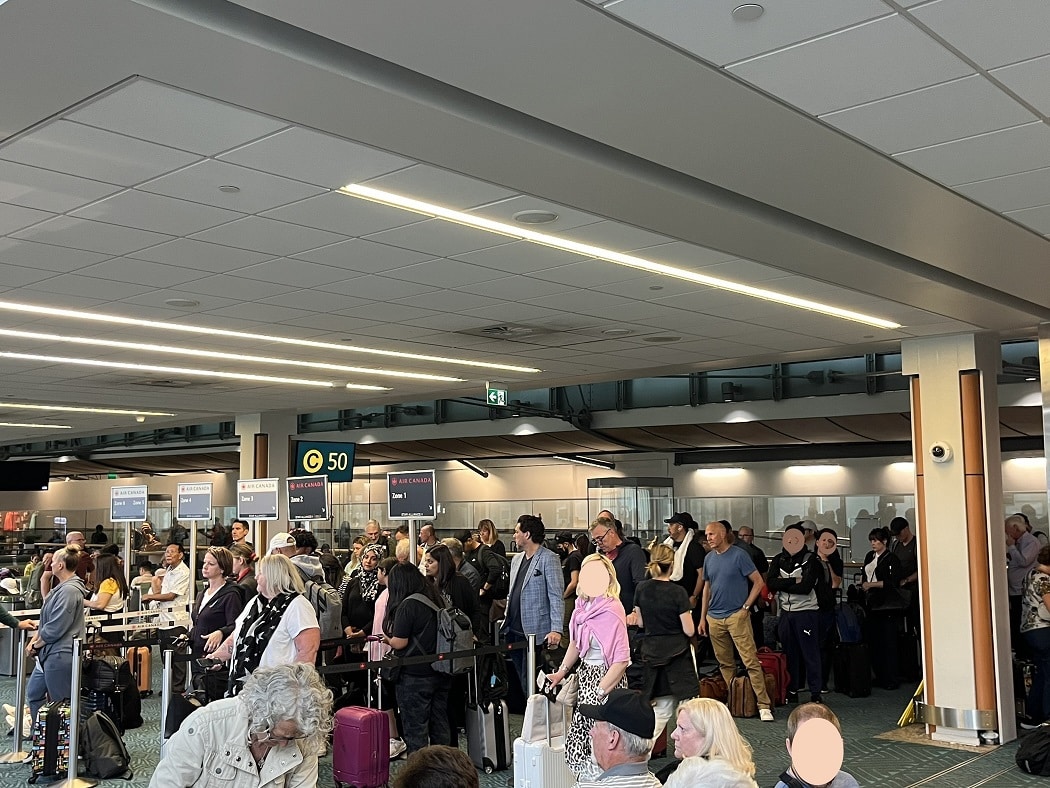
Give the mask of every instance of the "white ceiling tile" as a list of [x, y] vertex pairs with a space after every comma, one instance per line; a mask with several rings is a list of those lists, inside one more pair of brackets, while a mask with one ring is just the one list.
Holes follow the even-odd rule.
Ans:
[[529, 300], [529, 303], [546, 308], [578, 314], [594, 316], [614, 316], [618, 314], [618, 310], [626, 308], [633, 303], [626, 299], [602, 293], [592, 292], [582, 295], [576, 291], [572, 293], [558, 294]]
[[[208, 159], [144, 183], [137, 188], [141, 190], [246, 213], [257, 213], [326, 192], [323, 188], [213, 159]], [[220, 191], [221, 186], [235, 186], [240, 190], [235, 193]]]
[[237, 271], [237, 276], [293, 286], [309, 288], [327, 285], [347, 278], [347, 273], [336, 268], [295, 259], [280, 258], [242, 268]]
[[887, 153], [896, 153], [1018, 125], [1036, 120], [1036, 116], [980, 75], [967, 77], [822, 116], [821, 120]]
[[160, 288], [165, 288], [201, 278], [200, 271], [127, 258], [116, 258], [81, 269], [78, 273], [86, 276]]
[[577, 261], [589, 259], [586, 255], [561, 251], [556, 249], [528, 242], [520, 241], [465, 254], [456, 255], [456, 259], [510, 273], [529, 273], [563, 266]]
[[491, 269], [473, 265], [456, 260], [439, 259], [400, 268], [387, 272], [387, 276], [395, 279], [429, 285], [440, 288], [460, 288], [464, 285], [506, 278], [503, 273]]
[[1020, 63], [991, 71], [991, 75], [1034, 106], [1045, 115], [1050, 115], [1050, 56], [1044, 56]]
[[482, 282], [477, 282], [461, 285], [457, 289], [473, 294], [495, 298], [529, 299], [557, 293], [566, 292], [571, 286], [524, 276], [509, 276]]
[[[228, 275], [214, 275], [187, 282], [173, 289], [190, 293], [198, 293], [234, 299], [238, 301], [251, 301], [275, 296], [295, 290], [286, 286]], [[265, 319], [265, 311], [259, 310], [256, 314], [256, 320]]]
[[883, 98], [966, 75], [973, 71], [966, 63], [940, 46], [909, 22], [894, 15], [734, 65], [728, 70], [806, 112], [817, 115]]
[[115, 186], [8, 161], [0, 161], [0, 202], [57, 213], [62, 213], [113, 193], [119, 189]]
[[451, 313], [439, 313], [410, 321], [400, 321], [411, 325], [435, 331], [458, 332], [483, 328], [490, 325], [490, 321], [483, 318]]
[[533, 303], [523, 302], [502, 302], [494, 301], [481, 309], [467, 310], [463, 314], [474, 316], [485, 319], [488, 323], [503, 322], [514, 322], [530, 324], [562, 318], [562, 311], [542, 307]]
[[0, 238], [0, 262], [39, 268], [52, 271], [69, 272], [81, 267], [99, 262], [106, 259], [107, 255], [62, 247], [49, 244], [44, 244], [8, 238]]
[[0, 146], [0, 158], [108, 183], [129, 186], [189, 164], [199, 159], [195, 155], [91, 127], [60, 120], [49, 124], [8, 144]]
[[[380, 339], [397, 339], [410, 340], [428, 337], [433, 333], [433, 329], [410, 325], [373, 323], [366, 328], [356, 331], [355, 335], [365, 338]], [[361, 363], [383, 364], [381, 360], [374, 358], [372, 362], [363, 362]]]
[[685, 294], [710, 289], [706, 286], [688, 281], [665, 276], [649, 275], [618, 282], [611, 282], [591, 283], [590, 289], [622, 296], [634, 299], [648, 300], [675, 294]]
[[1029, 208], [1007, 213], [1007, 216], [1042, 234], [1050, 233], [1050, 193], [1046, 198], [1049, 204], [1039, 207]]
[[400, 322], [405, 322], [419, 319], [436, 314], [438, 310], [418, 306], [398, 305], [377, 302], [351, 308], [343, 312], [350, 317], [367, 320], [371, 323], [379, 324], [393, 321]]
[[191, 234], [239, 218], [242, 214], [223, 209], [160, 195], [132, 190], [127, 190], [74, 211], [70, 215], [118, 225], [165, 233], [178, 236]]
[[708, 0], [704, 2], [684, 3], [673, 0], [625, 0], [606, 6], [610, 12], [715, 64], [722, 65], [797, 42], [889, 13], [890, 8], [877, 0], [764, 0], [762, 5], [765, 10], [760, 18], [751, 22], [738, 22], [732, 16], [733, 9], [741, 3], [737, 0]]
[[0, 289], [9, 290], [44, 280], [55, 275], [56, 272], [21, 266], [0, 263]]
[[326, 289], [303, 289], [269, 298], [259, 299], [256, 303], [265, 304], [273, 304], [290, 307], [308, 312], [336, 312], [366, 305], [369, 301], [342, 294], [330, 292]]
[[1039, 206], [1047, 203], [1050, 192], [1050, 168], [1042, 168], [1012, 175], [995, 178], [958, 186], [956, 191], [998, 211], [1008, 211]]
[[379, 273], [431, 259], [432, 255], [357, 238], [314, 249], [295, 256], [297, 258], [363, 273]]
[[0, 235], [4, 235], [36, 224], [54, 216], [54, 213], [8, 204], [0, 203]]
[[449, 208], [461, 210], [506, 199], [516, 194], [513, 190], [425, 164], [416, 164], [403, 170], [368, 181], [368, 186]]
[[461, 257], [466, 253], [507, 243], [510, 239], [505, 236], [442, 220], [433, 219], [369, 235], [366, 239], [430, 254], [436, 257], [456, 256]]
[[1050, 166], [1050, 127], [1040, 122], [1029, 124], [901, 154], [895, 157], [903, 163], [949, 186]]
[[190, 300], [195, 300], [199, 302], [197, 307], [173, 310], [164, 303], [170, 299], [188, 299], [185, 292], [166, 289], [155, 289], [143, 294], [122, 299], [121, 303], [133, 305], [138, 309], [128, 314], [157, 319], [157, 310], [170, 311], [187, 316], [184, 322], [195, 323], [198, 317], [198, 313], [220, 310], [228, 306], [238, 303], [237, 299], [224, 298], [210, 294], [194, 294]]
[[287, 256], [343, 240], [343, 237], [329, 232], [300, 226], [255, 216], [250, 216], [194, 235], [194, 239], [255, 251], [271, 253], [275, 255]]
[[1050, 5], [1042, 0], [1011, 0], [1007, 2], [988, 2], [984, 0], [942, 0], [913, 9], [910, 13], [964, 54], [985, 68], [992, 68], [1046, 54], [1050, 49], [1047, 32], [1050, 28]]
[[125, 227], [71, 217], [59, 216], [13, 235], [23, 239], [114, 255], [128, 254], [171, 239], [171, 236], [138, 229]]
[[[271, 300], [264, 307], [257, 303], [239, 303], [222, 309], [218, 316], [223, 319], [230, 317], [248, 319], [258, 319], [261, 315], [271, 324], [280, 323], [285, 320], [291, 320], [302, 316], [302, 311], [294, 308], [276, 305]], [[326, 374], [319, 372], [308, 372], [304, 376], [311, 377], [324, 378]], [[287, 353], [290, 348], [285, 347], [272, 351], [278, 354]]]
[[408, 305], [440, 311], [458, 312], [481, 307], [488, 303], [489, 299], [458, 291], [448, 290], [431, 289], [428, 293], [405, 297], [398, 297], [392, 307], [393, 311], [397, 309], [397, 305]]
[[109, 301], [130, 297], [147, 291], [150, 287], [105, 279], [94, 278], [77, 274], [61, 274], [52, 277], [35, 286], [26, 287], [26, 291], [39, 291], [47, 295], [49, 304], [52, 304], [52, 295], [66, 295], [81, 298], [97, 299]]
[[544, 211], [554, 213], [558, 217], [555, 221], [538, 225], [520, 225], [548, 233], [556, 233], [576, 227], [602, 221], [602, 217], [528, 195], [520, 195], [469, 210], [469, 213], [504, 222], [513, 226], [517, 224], [513, 217], [518, 213], [524, 211]]
[[646, 273], [637, 269], [630, 268], [605, 261], [591, 259], [560, 267], [538, 271], [532, 274], [534, 278], [582, 288], [595, 284], [606, 284], [631, 280], [646, 277]]
[[269, 211], [263, 214], [270, 218], [339, 233], [344, 236], [361, 236], [422, 221], [420, 214], [360, 199], [338, 192], [330, 192], [306, 200]]
[[387, 152], [303, 128], [294, 127], [223, 155], [219, 158], [259, 170], [328, 188], [338, 189], [352, 182], [359, 182], [409, 166], [415, 162]]
[[737, 259], [736, 255], [731, 254], [683, 242], [678, 241], [635, 250], [634, 254], [652, 261], [681, 266], [694, 270], [700, 270], [706, 266], [718, 264], [732, 260]]
[[771, 282], [787, 276], [787, 272], [780, 269], [743, 259], [737, 259], [727, 262], [701, 268], [699, 273], [733, 282], [750, 283], [766, 282], [766, 286], [771, 286]]
[[616, 222], [602, 221], [570, 229], [557, 235], [579, 242], [596, 246], [618, 252], [627, 252], [669, 243], [674, 239]]
[[[361, 318], [357, 318], [336, 314], [324, 314], [316, 313], [285, 321], [283, 325], [295, 326], [335, 333], [343, 333], [365, 328], [371, 325], [374, 321]], [[266, 302], [264, 298], [260, 303]]]
[[[433, 291], [433, 287], [395, 280], [373, 275], [367, 275], [330, 284], [326, 289], [330, 292], [342, 293], [369, 300], [384, 301], [404, 296], [416, 295]], [[382, 319], [389, 319], [396, 318], [397, 314], [396, 311]]]
[[69, 115], [71, 120], [179, 149], [207, 155], [213, 155], [284, 128], [287, 124], [272, 118], [146, 80], [139, 79], [94, 101]]
[[134, 258], [180, 266], [213, 273], [222, 273], [264, 261], [273, 257], [272, 254], [251, 251], [189, 239], [181, 238], [134, 253]]

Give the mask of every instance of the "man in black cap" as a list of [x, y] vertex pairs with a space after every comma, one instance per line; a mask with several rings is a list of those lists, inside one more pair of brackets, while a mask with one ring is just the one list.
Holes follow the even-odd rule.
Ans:
[[700, 539], [697, 535], [699, 526], [688, 512], [674, 514], [663, 522], [668, 524], [668, 536], [663, 543], [675, 550], [675, 558], [670, 580], [681, 586], [686, 592], [694, 609], [698, 610], [702, 592], [703, 582], [702, 568], [705, 554]]
[[596, 779], [577, 781], [575, 788], [660, 788], [660, 783], [647, 767], [655, 725], [655, 713], [639, 692], [626, 689], [615, 689], [609, 693], [602, 705], [581, 704], [578, 708], [580, 714], [595, 721], [590, 733], [593, 756], [603, 773]]

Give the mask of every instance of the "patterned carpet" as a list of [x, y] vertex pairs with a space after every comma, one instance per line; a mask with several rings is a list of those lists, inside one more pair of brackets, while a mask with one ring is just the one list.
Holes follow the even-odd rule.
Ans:
[[[829, 704], [841, 718], [846, 742], [846, 770], [852, 773], [865, 788], [905, 788], [921, 785], [931, 788], [1011, 788], [1046, 784], [1046, 779], [1025, 775], [1014, 764], [1015, 743], [975, 752], [876, 738], [892, 728], [909, 697], [910, 690], [903, 688], [893, 692], [877, 690], [871, 698], [853, 699], [837, 694], [827, 695]], [[786, 756], [784, 745], [786, 716], [791, 707], [777, 709], [777, 720], [771, 724], [750, 719], [738, 720], [741, 731], [753, 746], [758, 769], [757, 782], [764, 788], [772, 788], [785, 765]], [[135, 777], [132, 781], [110, 780], [102, 784], [141, 788], [146, 787], [158, 761], [159, 698], [155, 696], [143, 701], [144, 727], [128, 732], [125, 739], [133, 758]], [[0, 788], [24, 786], [29, 775], [28, 764], [0, 764]], [[479, 776], [483, 788], [502, 788], [513, 784], [512, 771]], [[13, 703], [14, 679], [0, 677], [0, 703]], [[319, 786], [334, 787], [330, 757], [322, 762]], [[520, 728], [521, 717], [511, 715], [512, 736]], [[403, 761], [392, 763], [392, 775], [396, 775]], [[9, 751], [14, 739], [8, 738], [6, 747], [0, 747], [0, 752]], [[653, 761], [654, 771], [668, 761]], [[157, 671], [154, 682], [159, 687], [161, 677]]]

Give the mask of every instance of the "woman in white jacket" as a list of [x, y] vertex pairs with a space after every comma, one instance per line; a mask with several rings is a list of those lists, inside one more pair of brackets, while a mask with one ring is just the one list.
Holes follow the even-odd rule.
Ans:
[[332, 726], [332, 695], [312, 665], [294, 663], [254, 671], [237, 697], [214, 701], [191, 714], [170, 740], [149, 784], [150, 788], [312, 788], [318, 784], [318, 753], [324, 751], [326, 735]]

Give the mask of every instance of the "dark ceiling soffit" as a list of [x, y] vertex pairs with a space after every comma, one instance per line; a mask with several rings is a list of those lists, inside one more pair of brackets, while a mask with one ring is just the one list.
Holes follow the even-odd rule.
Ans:
[[[910, 441], [875, 443], [846, 443], [722, 449], [701, 450], [675, 453], [675, 466], [694, 465], [704, 465], [733, 462], [738, 464], [759, 462], [821, 460], [912, 456], [912, 445]], [[1018, 438], [1003, 438], [1000, 442], [1002, 452], [1043, 451], [1043, 440], [1041, 436], [1026, 436]]]

